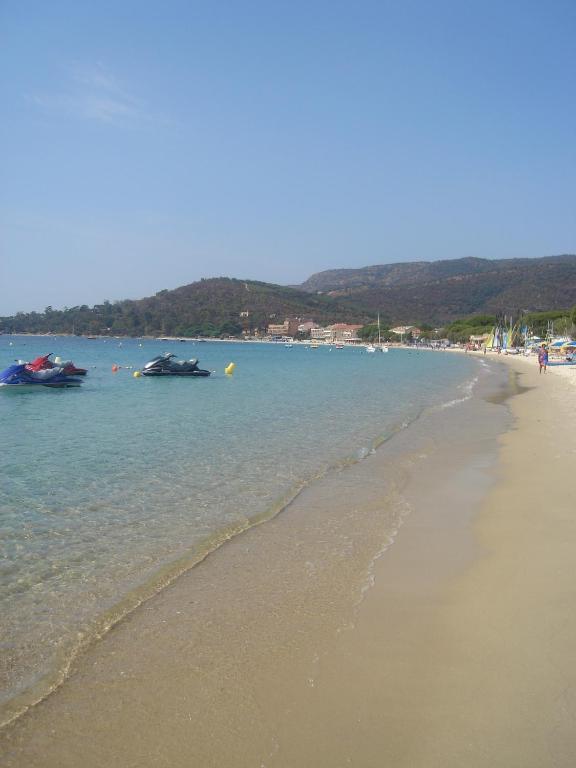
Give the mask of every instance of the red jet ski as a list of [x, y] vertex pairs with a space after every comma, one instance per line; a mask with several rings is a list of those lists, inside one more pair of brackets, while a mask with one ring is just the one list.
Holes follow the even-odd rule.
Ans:
[[70, 361], [63, 361], [59, 363], [55, 363], [49, 359], [53, 353], [46, 354], [48, 355], [41, 356], [26, 364], [25, 368], [31, 372], [38, 372], [44, 370], [55, 368], [61, 368], [64, 374], [71, 376], [83, 376], [87, 374], [87, 369], [78, 368]]

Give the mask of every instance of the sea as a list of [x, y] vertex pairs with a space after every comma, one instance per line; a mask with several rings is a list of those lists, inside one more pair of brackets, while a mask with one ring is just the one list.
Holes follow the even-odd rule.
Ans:
[[[368, 354], [364, 348], [272, 344], [2, 335], [0, 339], [0, 368], [50, 352], [89, 370], [80, 389], [0, 392], [0, 645], [1, 721], [10, 719], [58, 685], [83, 649], [138, 606], [234, 536], [281, 513], [301, 491], [335, 469], [362, 461], [386, 442], [389, 451], [397, 434], [416, 426], [423, 413], [456, 408], [470, 398], [483, 362], [465, 355], [393, 348], [387, 353]], [[180, 358], [195, 358], [213, 374], [206, 378], [138, 378], [133, 375], [147, 360], [166, 351]], [[225, 367], [235, 362], [234, 374], [226, 375]]]

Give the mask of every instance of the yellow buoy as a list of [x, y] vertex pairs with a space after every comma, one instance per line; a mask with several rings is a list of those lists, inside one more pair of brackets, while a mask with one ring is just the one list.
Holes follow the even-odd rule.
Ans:
[[133, 377], [136, 378], [141, 377], [141, 372], [137, 370], [133, 372]]
[[225, 368], [225, 374], [230, 375], [234, 372], [236, 365], [235, 363], [231, 362]]

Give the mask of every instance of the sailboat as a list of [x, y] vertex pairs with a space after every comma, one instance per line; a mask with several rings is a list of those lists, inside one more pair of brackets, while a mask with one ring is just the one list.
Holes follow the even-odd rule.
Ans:
[[390, 350], [389, 349], [388, 345], [382, 343], [381, 338], [380, 317], [378, 312], [378, 343], [377, 347], [378, 351], [383, 352], [387, 352]]
[[366, 345], [366, 352], [370, 353], [381, 352], [388, 352], [389, 350], [388, 346], [382, 343], [381, 336], [380, 317], [378, 312], [378, 345], [371, 344]]

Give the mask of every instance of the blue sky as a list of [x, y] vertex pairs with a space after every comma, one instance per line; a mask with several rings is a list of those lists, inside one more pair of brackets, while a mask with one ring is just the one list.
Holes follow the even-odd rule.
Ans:
[[296, 284], [317, 270], [400, 261], [476, 256], [498, 258], [576, 252], [575, 172], [576, 168], [576, 4], [571, 0], [484, 2], [454, 0], [378, 2], [196, 2], [192, 0], [3, 0], [0, 4], [0, 145], [0, 314], [144, 296], [205, 277], [225, 275]]

